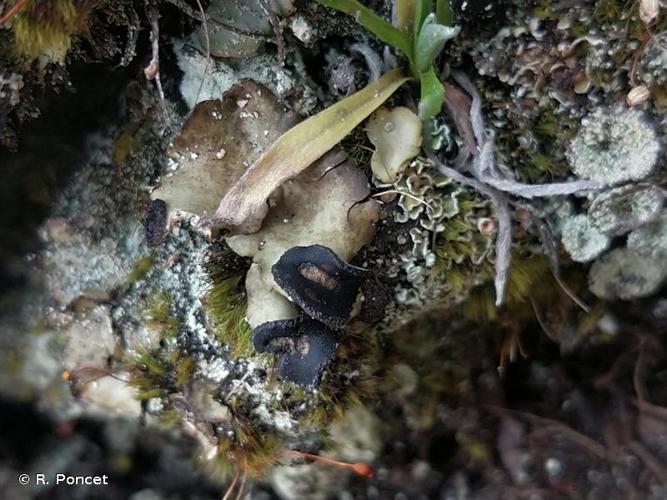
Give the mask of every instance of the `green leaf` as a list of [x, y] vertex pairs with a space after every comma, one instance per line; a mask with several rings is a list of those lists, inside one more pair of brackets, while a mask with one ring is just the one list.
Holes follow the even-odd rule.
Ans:
[[450, 0], [436, 0], [436, 16], [438, 23], [447, 26], [452, 26], [454, 23], [455, 17], [453, 9], [452, 9]]
[[416, 3], [421, 0], [394, 0], [394, 25], [412, 39], [412, 35], [415, 23]]
[[412, 49], [412, 44], [408, 36], [402, 31], [383, 19], [371, 10], [362, 4], [357, 0], [315, 0], [319, 3], [323, 5], [353, 16], [357, 22], [366, 28], [384, 42], [392, 46], [403, 53], [411, 61], [413, 56]]
[[432, 66], [430, 69], [420, 75], [421, 87], [421, 92], [420, 101], [418, 105], [418, 114], [424, 123], [436, 116], [440, 111], [444, 102], [445, 92], [444, 87], [436, 74], [435, 70]]
[[412, 31], [413, 35], [413, 46], [416, 44], [417, 38], [426, 19], [432, 9], [432, 0], [416, 0], [415, 4], [414, 23], [414, 27]]
[[210, 222], [230, 226], [240, 226], [252, 220], [262, 211], [270, 194], [284, 181], [297, 175], [337, 144], [395, 92], [408, 78], [396, 69], [386, 73], [380, 78], [354, 94], [327, 108], [290, 129], [279, 137], [245, 172], [232, 188], [226, 193]]
[[427, 71], [444, 47], [445, 43], [450, 39], [455, 37], [460, 31], [460, 27], [451, 27], [442, 25], [437, 23], [435, 14], [431, 13], [427, 17], [420, 31], [415, 44], [414, 65], [416, 70], [421, 74]]

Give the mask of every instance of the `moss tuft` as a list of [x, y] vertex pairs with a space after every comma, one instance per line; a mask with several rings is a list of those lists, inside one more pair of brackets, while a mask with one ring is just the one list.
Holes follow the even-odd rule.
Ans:
[[247, 303], [241, 284], [241, 276], [232, 276], [217, 280], [207, 295], [207, 311], [215, 337], [230, 347], [232, 356], [237, 357], [251, 357], [255, 352], [252, 342], [252, 334], [251, 329], [245, 318]]
[[181, 324], [181, 320], [172, 313], [172, 303], [171, 299], [167, 293], [161, 290], [155, 288], [149, 291], [145, 304], [142, 316], [148, 326], [152, 329], [158, 331], [163, 339], [175, 338], [180, 330]]
[[480, 210], [482, 204], [475, 193], [469, 192], [459, 196], [459, 213], [447, 221], [443, 232], [439, 234], [435, 244], [436, 267], [443, 274], [449, 290], [452, 295], [459, 295], [470, 281], [473, 275], [485, 279], [493, 275], [493, 265], [486, 259], [492, 244], [492, 239], [481, 234], [476, 226], [475, 219], [479, 216], [483, 215]]
[[378, 392], [378, 380], [376, 374], [380, 367], [380, 360], [381, 352], [376, 333], [370, 328], [359, 334], [347, 333], [342, 341], [335, 358], [326, 369], [315, 399], [309, 410], [301, 419], [303, 423], [313, 426], [321, 426], [343, 418], [348, 407], [364, 404]]
[[28, 2], [24, 8], [13, 17], [12, 24], [12, 30], [14, 37], [14, 50], [18, 56], [29, 61], [44, 57], [51, 62], [63, 62], [71, 46], [71, 40], [73, 35], [84, 30], [87, 24], [85, 7], [77, 8], [72, 0], [38, 0]]
[[129, 384], [136, 388], [137, 398], [141, 400], [164, 397], [175, 392], [190, 381], [194, 373], [195, 366], [193, 358], [185, 352], [178, 350], [170, 351], [162, 350], [143, 352], [132, 360], [134, 367]]
[[[532, 307], [529, 301], [542, 302], [543, 296], [552, 294], [556, 289], [557, 285], [551, 274], [548, 259], [542, 255], [535, 255], [528, 257], [514, 256], [509, 274], [506, 292], [506, 310], [512, 310], [526, 306], [530, 308], [532, 318]], [[486, 322], [498, 319], [500, 311], [495, 305], [495, 293], [491, 284], [475, 288], [463, 305], [464, 316], [468, 319], [479, 322]]]
[[261, 477], [267, 468], [279, 461], [283, 445], [283, 441], [279, 435], [263, 431], [237, 419], [224, 437], [219, 438], [216, 457], [206, 465], [209, 470], [214, 476], [225, 478], [238, 473], [246, 473], [251, 477]]
[[372, 145], [369, 141], [364, 127], [357, 127], [347, 136], [342, 140], [341, 145], [348, 157], [352, 159], [357, 166], [364, 167], [369, 166], [372, 153], [374, 149]]

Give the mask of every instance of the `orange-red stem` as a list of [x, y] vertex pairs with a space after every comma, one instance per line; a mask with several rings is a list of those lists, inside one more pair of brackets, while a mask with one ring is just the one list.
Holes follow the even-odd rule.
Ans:
[[327, 457], [296, 450], [285, 450], [284, 453], [288, 455], [298, 456], [331, 464], [337, 466], [350, 469], [359, 475], [367, 478], [371, 478], [375, 475], [375, 471], [373, 467], [366, 463], [361, 462], [355, 463], [344, 462]]
[[19, 12], [24, 5], [27, 4], [28, 0], [19, 0], [11, 7], [10, 7], [8, 11], [0, 17], [0, 24], [3, 24], [11, 19], [15, 14]]

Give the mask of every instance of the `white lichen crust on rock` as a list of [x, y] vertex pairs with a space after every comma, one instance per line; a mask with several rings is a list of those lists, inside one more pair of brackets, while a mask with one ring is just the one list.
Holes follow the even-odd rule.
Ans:
[[654, 127], [646, 114], [635, 108], [618, 107], [607, 108], [596, 108], [582, 120], [580, 128], [570, 145], [567, 156], [574, 173], [583, 178], [593, 180], [605, 185], [613, 185], [643, 179], [651, 173], [656, 165], [662, 151], [661, 142]]

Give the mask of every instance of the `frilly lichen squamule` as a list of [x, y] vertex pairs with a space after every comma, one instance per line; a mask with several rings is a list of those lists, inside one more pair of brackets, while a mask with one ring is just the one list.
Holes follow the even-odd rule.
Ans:
[[473, 275], [482, 281], [492, 273], [493, 228], [480, 229], [480, 221], [488, 220], [493, 214], [488, 202], [469, 188], [462, 186], [434, 171], [428, 160], [415, 159], [391, 187], [400, 193], [393, 216], [394, 222], [405, 228], [397, 238], [397, 244], [406, 248], [397, 254], [386, 256], [388, 275], [398, 281], [395, 290], [396, 303], [410, 306], [421, 305], [457, 296], [470, 284]]

